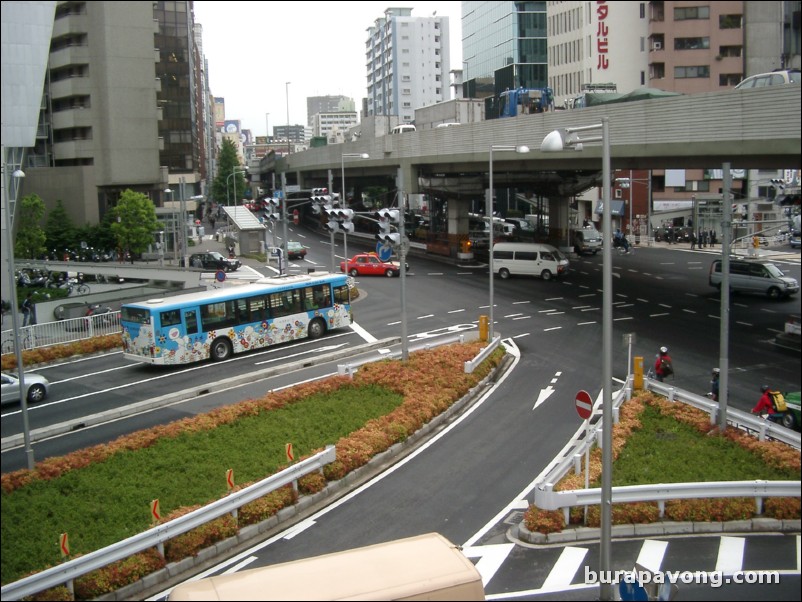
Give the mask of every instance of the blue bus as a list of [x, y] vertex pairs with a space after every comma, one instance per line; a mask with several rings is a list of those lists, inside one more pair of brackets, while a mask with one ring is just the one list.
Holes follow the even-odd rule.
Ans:
[[330, 330], [349, 326], [352, 322], [348, 278], [346, 274], [313, 273], [307, 274], [260, 279], [254, 283], [125, 304], [120, 308], [124, 357], [130, 360], [157, 365], [174, 365], [191, 363], [211, 358], [217, 361], [229, 359], [233, 354], [305, 338], [318, 338]]

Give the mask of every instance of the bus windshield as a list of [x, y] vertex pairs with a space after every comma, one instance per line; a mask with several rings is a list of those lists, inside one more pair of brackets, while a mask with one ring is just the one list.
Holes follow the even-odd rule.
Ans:
[[127, 304], [121, 306], [121, 320], [124, 357], [130, 360], [159, 365], [185, 364], [211, 358], [218, 361], [228, 359], [232, 354], [304, 338], [318, 338], [330, 330], [349, 326], [352, 321], [348, 280], [345, 274], [323, 273], [263, 279], [251, 284], [191, 293]]

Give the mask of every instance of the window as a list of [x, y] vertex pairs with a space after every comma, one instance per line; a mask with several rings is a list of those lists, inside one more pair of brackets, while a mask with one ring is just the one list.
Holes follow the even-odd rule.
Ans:
[[743, 46], [719, 46], [719, 57], [741, 57]]
[[719, 74], [719, 85], [723, 87], [728, 87], [737, 85], [741, 79], [741, 74]]
[[674, 67], [674, 76], [676, 79], [697, 78], [709, 78], [709, 66], [704, 65], [700, 66]]
[[705, 19], [709, 19], [709, 6], [701, 6], [699, 7], [679, 7], [674, 9], [674, 20], [678, 21], [685, 20]]
[[719, 15], [719, 29], [742, 29], [742, 15]]
[[693, 38], [675, 38], [674, 45], [675, 50], [684, 50], [707, 49], [709, 48], [709, 37], [697, 37]]

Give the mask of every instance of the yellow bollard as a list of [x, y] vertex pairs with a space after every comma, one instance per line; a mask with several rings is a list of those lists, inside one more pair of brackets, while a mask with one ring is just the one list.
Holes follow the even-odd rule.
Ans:
[[639, 390], [643, 389], [644, 382], [643, 367], [643, 356], [637, 356], [633, 358], [633, 390]]
[[479, 320], [479, 336], [480, 340], [484, 342], [488, 342], [489, 332], [489, 319], [487, 315], [480, 315]]

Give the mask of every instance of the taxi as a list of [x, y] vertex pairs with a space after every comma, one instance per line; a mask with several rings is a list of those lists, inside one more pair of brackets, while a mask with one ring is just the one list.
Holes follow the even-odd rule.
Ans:
[[[340, 268], [341, 272], [347, 273], [354, 277], [361, 276], [376, 275], [389, 277], [400, 276], [400, 262], [394, 261], [385, 262], [381, 260], [375, 252], [358, 254], [349, 259], [346, 267], [346, 262], [340, 262]], [[408, 263], [405, 268], [409, 270]]]

